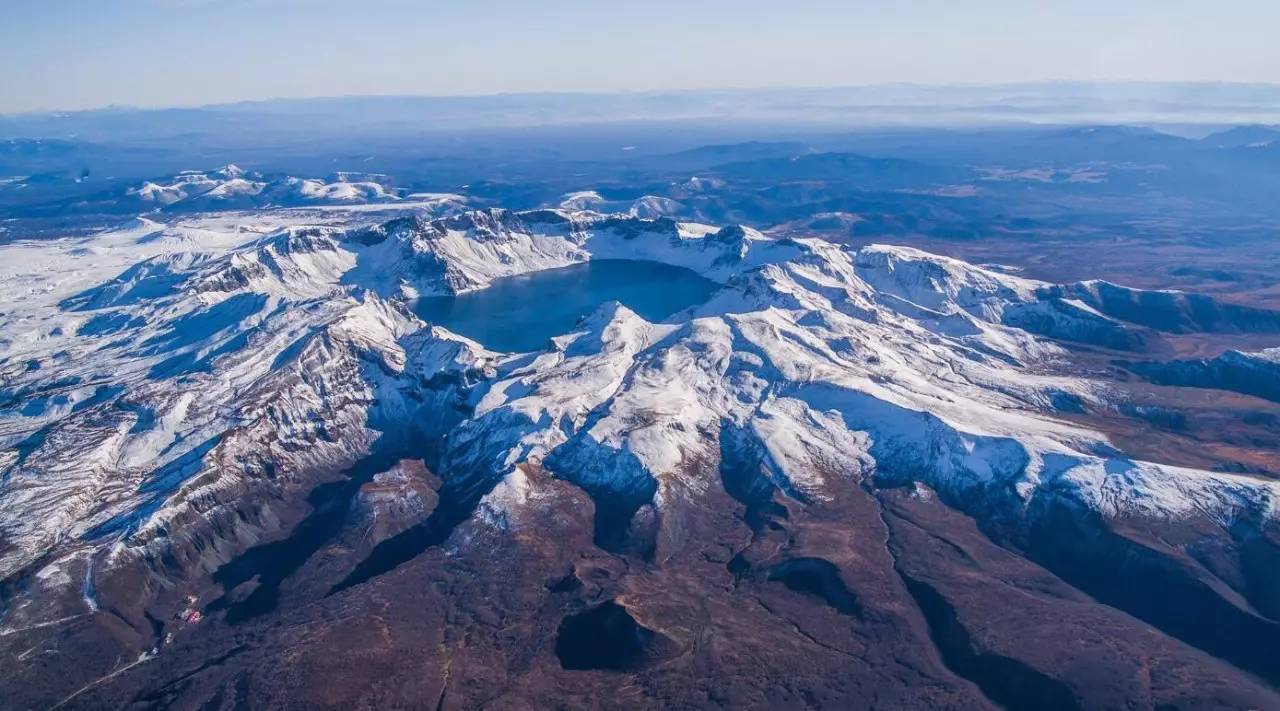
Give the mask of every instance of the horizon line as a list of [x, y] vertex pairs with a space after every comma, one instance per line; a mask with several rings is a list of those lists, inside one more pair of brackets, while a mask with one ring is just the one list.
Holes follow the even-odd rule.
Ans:
[[111, 111], [136, 112], [215, 109], [260, 104], [292, 102], [313, 102], [366, 99], [481, 99], [535, 97], [601, 97], [658, 95], [738, 94], [781, 92], [816, 92], [867, 89], [907, 88], [928, 89], [991, 89], [1023, 87], [1084, 86], [1221, 87], [1280, 89], [1280, 82], [1262, 82], [1219, 80], [1165, 80], [1120, 78], [1116, 79], [1052, 79], [1012, 82], [919, 82], [903, 81], [872, 83], [824, 85], [788, 85], [753, 87], [730, 86], [691, 88], [622, 89], [606, 91], [580, 90], [543, 90], [465, 93], [360, 93], [296, 96], [276, 96], [183, 104], [108, 104], [79, 108], [42, 108], [14, 111], [0, 111], [0, 119], [79, 114]]

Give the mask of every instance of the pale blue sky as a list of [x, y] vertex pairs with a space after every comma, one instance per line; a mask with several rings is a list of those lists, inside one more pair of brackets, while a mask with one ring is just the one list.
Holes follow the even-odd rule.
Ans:
[[601, 91], [732, 87], [829, 86], [900, 82], [983, 83], [1070, 79], [1118, 79], [1280, 82], [1280, 3], [1275, 0], [883, 0], [634, 0], [627, 2], [573, 0], [0, 0], [0, 112], [126, 105], [189, 105], [246, 99], [361, 94], [479, 94], [528, 91]]

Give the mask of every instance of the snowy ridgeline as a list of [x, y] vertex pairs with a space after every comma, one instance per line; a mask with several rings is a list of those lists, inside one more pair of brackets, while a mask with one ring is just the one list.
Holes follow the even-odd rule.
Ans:
[[350, 205], [407, 202], [438, 201], [465, 202], [463, 197], [455, 195], [411, 193], [391, 186], [388, 176], [377, 174], [337, 173], [325, 179], [292, 177], [268, 177], [258, 173], [246, 171], [235, 165], [228, 165], [213, 171], [186, 171], [167, 178], [148, 181], [126, 190], [123, 200], [140, 208], [149, 207], [174, 211], [193, 211], [324, 205]]
[[[485, 492], [479, 513], [499, 525], [516, 527], [544, 493], [531, 489], [523, 465], [540, 464], [582, 486], [661, 511], [718, 485], [718, 461], [736, 447], [759, 455], [761, 476], [797, 500], [822, 501], [832, 477], [915, 482], [933, 489], [976, 516], [1018, 517], [1048, 497], [1110, 516], [1135, 516], [1219, 528], [1272, 519], [1276, 484], [1258, 479], [1157, 465], [1125, 458], [1103, 435], [1061, 420], [1056, 412], [1107, 398], [1106, 384], [1055, 374], [1064, 339], [1119, 348], [1136, 347], [1154, 328], [1116, 315], [1114, 289], [1176, 310], [1184, 294], [1133, 291], [1102, 283], [1049, 285], [902, 247], [874, 246], [851, 250], [813, 239], [775, 240], [753, 230], [559, 210], [516, 213], [491, 209], [432, 220], [414, 216], [367, 227], [280, 225], [261, 215], [209, 217], [163, 224], [145, 220], [86, 239], [0, 246], [0, 281], [6, 289], [0, 335], [0, 578], [29, 568], [37, 561], [162, 555], [175, 536], [218, 538], [210, 548], [225, 559], [254, 537], [229, 510], [246, 495], [307, 490], [318, 471], [341, 471], [384, 439], [417, 436], [445, 442], [432, 470]], [[651, 260], [691, 269], [723, 285], [708, 301], [661, 323], [649, 323], [619, 303], [606, 304], [538, 353], [500, 353], [416, 318], [406, 304], [418, 296], [481, 289], [498, 278], [603, 258]], [[1178, 327], [1269, 329], [1266, 312], [1224, 309], [1213, 322]]]

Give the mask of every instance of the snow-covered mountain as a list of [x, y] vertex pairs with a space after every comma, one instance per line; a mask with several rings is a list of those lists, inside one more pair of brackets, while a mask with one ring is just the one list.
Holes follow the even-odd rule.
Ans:
[[327, 180], [287, 176], [270, 178], [259, 173], [246, 171], [233, 164], [209, 172], [185, 171], [169, 178], [145, 182], [127, 190], [126, 196], [142, 207], [166, 208], [188, 210], [238, 209], [254, 207], [281, 207], [323, 204], [360, 204], [398, 201], [404, 197], [403, 192], [377, 181], [386, 177], [340, 173]]
[[[601, 215], [574, 204], [574, 210], [472, 212], [444, 219], [403, 218], [369, 228], [289, 227], [264, 236], [204, 241], [187, 249], [163, 248], [100, 283], [75, 283], [50, 265], [64, 256], [56, 244], [5, 247], [30, 278], [3, 318], [0, 360], [0, 577], [5, 580], [3, 635], [28, 644], [66, 619], [107, 611], [139, 630], [187, 590], [233, 620], [270, 609], [281, 581], [262, 569], [244, 572], [255, 546], [284, 539], [308, 517], [308, 495], [323, 484], [352, 498], [352, 521], [379, 521], [362, 559], [326, 579], [343, 596], [448, 539], [464, 549], [477, 536], [531, 537], [574, 487], [595, 506], [593, 540], [600, 549], [660, 567], [677, 563], [729, 500], [756, 511], [838, 508], [864, 487], [899, 488], [944, 504], [1026, 548], [1065, 578], [1087, 561], [1125, 554], [1158, 585], [1210, 591], [1197, 615], [1228, 630], [1245, 625], [1271, 640], [1246, 650], [1219, 649], [1194, 622], [1188, 629], [1124, 600], [1112, 603], [1174, 636], [1266, 678], [1276, 678], [1278, 588], [1259, 583], [1275, 553], [1277, 483], [1269, 479], [1186, 468], [1132, 457], [1074, 413], [1108, 403], [1112, 385], [1070, 369], [1072, 344], [1130, 351], [1170, 330], [1280, 330], [1273, 315], [1220, 308], [1210, 321], [1136, 317], [1106, 285], [1050, 285], [896, 245], [849, 249], [814, 239], [773, 239], [749, 228]], [[495, 280], [596, 259], [648, 260], [688, 268], [723, 285], [710, 300], [660, 323], [646, 321], [622, 303], [606, 303], [537, 353], [500, 353], [414, 316], [412, 299], [483, 289]], [[281, 188], [226, 169], [139, 189], [156, 204], [273, 194]], [[171, 245], [165, 224], [143, 222], [101, 240]], [[164, 645], [143, 632], [117, 641], [123, 651]], [[1127, 290], [1124, 304], [1170, 301], [1167, 294]], [[430, 474], [409, 476], [399, 460], [423, 460]], [[1205, 549], [1240, 550], [1247, 539], [1252, 554], [1207, 556]], [[1089, 535], [1052, 540], [1069, 522]]]
[[652, 195], [645, 195], [632, 200], [608, 200], [597, 191], [579, 191], [564, 195], [558, 207], [567, 211], [581, 211], [601, 213], [615, 213], [645, 219], [657, 219], [663, 217], [678, 217], [687, 211], [684, 205], [671, 198]]

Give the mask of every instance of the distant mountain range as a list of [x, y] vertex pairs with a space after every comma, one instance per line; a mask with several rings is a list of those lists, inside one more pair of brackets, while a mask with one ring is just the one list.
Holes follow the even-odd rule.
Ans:
[[258, 173], [247, 172], [233, 164], [208, 173], [188, 171], [159, 182], [149, 182], [128, 189], [125, 195], [143, 206], [167, 209], [203, 210], [257, 207], [273, 207], [315, 204], [359, 204], [375, 202], [393, 202], [401, 199], [401, 192], [375, 181], [387, 181], [387, 176], [353, 176], [349, 174], [336, 175], [331, 182], [321, 180], [290, 177], [268, 179]]
[[104, 137], [153, 140], [182, 134], [234, 136], [248, 131], [273, 139], [305, 122], [309, 130], [328, 135], [355, 135], [375, 129], [381, 131], [427, 126], [445, 130], [657, 121], [771, 122], [778, 125], [821, 125], [862, 129], [887, 126], [944, 127], [1023, 124], [1137, 124], [1160, 123], [1205, 124], [1280, 124], [1280, 84], [1123, 82], [1044, 82], [1040, 83], [955, 86], [904, 84], [817, 88], [662, 91], [611, 93], [518, 93], [483, 96], [362, 96], [256, 101], [198, 107], [149, 109], [114, 107], [92, 110], [0, 115], [0, 137], [78, 137], [96, 142]]
[[1251, 125], [1237, 127], [1212, 134], [1201, 140], [1205, 143], [1216, 147], [1229, 148], [1261, 148], [1274, 146], [1280, 139], [1280, 127], [1274, 126]]

